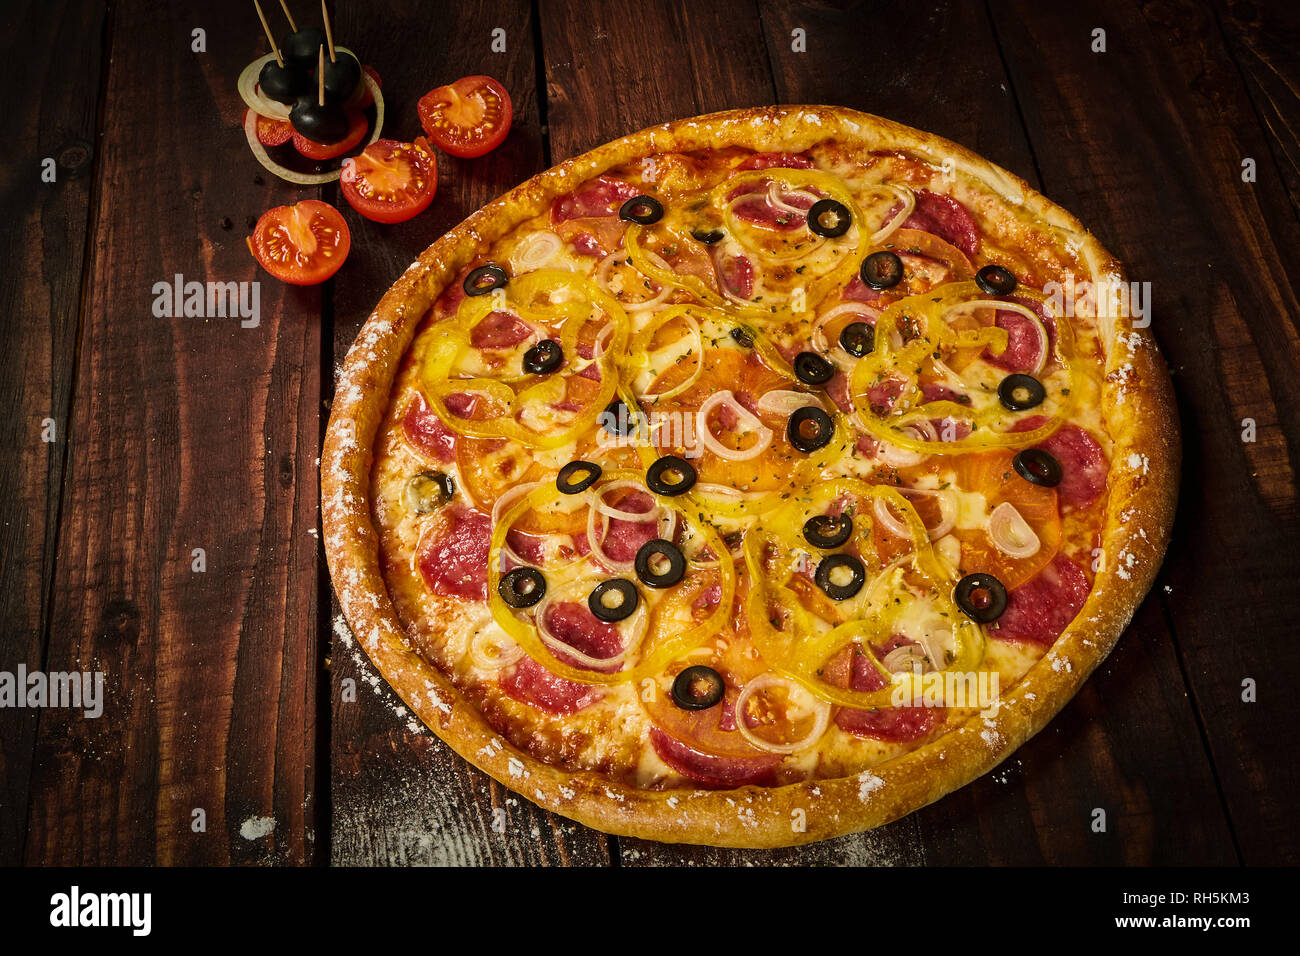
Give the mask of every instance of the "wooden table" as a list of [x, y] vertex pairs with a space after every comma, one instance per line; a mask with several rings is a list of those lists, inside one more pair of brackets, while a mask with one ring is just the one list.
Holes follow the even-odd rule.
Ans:
[[[382, 73], [390, 137], [416, 136], [418, 96], [464, 74], [491, 73], [512, 92], [516, 125], [503, 147], [477, 162], [442, 158], [436, 204], [413, 222], [385, 228], [356, 217], [333, 186], [298, 190], [262, 172], [244, 143], [235, 77], [267, 48], [250, 3], [21, 3], [5, 6], [4, 54], [18, 83], [6, 97], [0, 377], [4, 393], [0, 669], [103, 670], [105, 713], [93, 721], [66, 710], [0, 709], [0, 863], [505, 863], [627, 865], [698, 863], [1297, 863], [1300, 533], [1295, 470], [1300, 459], [1300, 138], [1300, 8], [1287, 3], [990, 0], [984, 3], [591, 2], [334, 2], [335, 36]], [[771, 103], [839, 103], [953, 138], [1014, 172], [1082, 218], [1154, 293], [1153, 326], [1175, 374], [1186, 456], [1176, 534], [1156, 586], [1117, 650], [1064, 712], [993, 774], [888, 828], [800, 849], [746, 854], [611, 838], [541, 811], [466, 765], [410, 717], [353, 643], [335, 607], [319, 539], [317, 459], [336, 367], [375, 302], [420, 250], [482, 203], [552, 163], [649, 124], [720, 109]], [[352, 256], [337, 279], [319, 288], [290, 289], [259, 273], [243, 240], [265, 208], [315, 195], [342, 208], [353, 232]], [[196, 280], [261, 281], [261, 321], [154, 317], [152, 285], [179, 274]], [[1107, 831], [1092, 832], [1093, 808], [1106, 809]], [[299, 19], [316, 22], [312, 3], [294, 0]], [[56, 182], [41, 180], [44, 159], [54, 160]]]

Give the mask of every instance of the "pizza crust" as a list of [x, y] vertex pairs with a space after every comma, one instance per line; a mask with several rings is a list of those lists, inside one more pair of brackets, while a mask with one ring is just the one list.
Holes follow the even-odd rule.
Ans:
[[956, 172], [1055, 230], [1091, 265], [1093, 281], [1125, 282], [1123, 268], [1074, 217], [1031, 189], [1024, 181], [958, 145], [869, 114], [831, 106], [786, 106], [729, 111], [657, 126], [599, 147], [534, 177], [476, 212], [422, 253], [382, 299], [351, 347], [340, 374], [321, 460], [322, 510], [326, 552], [339, 601], [355, 636], [382, 675], [412, 710], [461, 757], [541, 807], [603, 831], [661, 841], [758, 848], [803, 844], [880, 826], [914, 811], [988, 772], [1052, 719], [1114, 646], [1154, 579], [1165, 550], [1176, 504], [1180, 440], [1171, 382], [1149, 329], [1133, 329], [1128, 315], [1114, 316], [1100, 328], [1105, 355], [1104, 422], [1113, 442], [1103, 537], [1104, 564], [1080, 613], [1053, 646], [991, 710], [973, 716], [932, 742], [859, 775], [763, 789], [644, 791], [589, 772], [574, 772], [542, 763], [501, 738], [438, 670], [411, 650], [382, 578], [368, 499], [372, 451], [401, 360], [436, 297], [468, 261], [518, 224], [544, 211], [554, 199], [612, 167], [649, 154], [735, 146], [761, 151], [800, 152], [833, 135], [952, 163]]

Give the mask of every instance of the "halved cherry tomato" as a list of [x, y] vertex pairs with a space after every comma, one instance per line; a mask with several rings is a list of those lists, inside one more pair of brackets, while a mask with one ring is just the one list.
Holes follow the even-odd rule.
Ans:
[[454, 156], [466, 158], [478, 157], [497, 147], [508, 133], [513, 117], [511, 98], [502, 85], [489, 76], [467, 76], [452, 84], [436, 88], [423, 96], [418, 102], [418, 112], [423, 130], [441, 149]]
[[381, 139], [366, 147], [360, 155], [343, 161], [340, 182], [343, 195], [351, 206], [368, 219], [384, 223], [404, 222], [426, 209], [435, 195], [437, 184], [437, 168], [431, 149], [421, 136], [413, 143], [404, 143], [393, 140]]
[[349, 117], [350, 123], [348, 132], [344, 139], [334, 144], [322, 144], [309, 139], [294, 131], [292, 138], [293, 143], [298, 152], [311, 159], [324, 160], [336, 157], [348, 152], [357, 146], [365, 136], [368, 128], [368, 121], [364, 113], [358, 111]]
[[280, 120], [258, 114], [256, 125], [256, 134], [260, 143], [265, 146], [277, 146], [289, 141], [292, 137], [294, 132], [292, 125], [286, 120]]
[[350, 232], [342, 216], [335, 208], [319, 200], [304, 200], [295, 205], [272, 208], [262, 215], [247, 242], [254, 257], [267, 272], [284, 282], [297, 285], [313, 285], [324, 281], [334, 274], [346, 259], [350, 249]]

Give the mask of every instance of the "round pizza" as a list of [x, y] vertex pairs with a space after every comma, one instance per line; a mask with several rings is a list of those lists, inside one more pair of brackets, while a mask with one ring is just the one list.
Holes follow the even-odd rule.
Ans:
[[1119, 264], [1075, 219], [1010, 174], [953, 143], [873, 116], [835, 107], [778, 107], [713, 114], [641, 131], [563, 163], [490, 203], [425, 251], [384, 297], [361, 331], [341, 370], [322, 459], [322, 506], [328, 556], [338, 597], [361, 647], [408, 706], [462, 757], [537, 805], [604, 831], [672, 842], [767, 848], [822, 839], [891, 822], [984, 774], [1047, 723], [1111, 649], [1152, 582], [1167, 541], [1176, 494], [1178, 432], [1168, 375]]

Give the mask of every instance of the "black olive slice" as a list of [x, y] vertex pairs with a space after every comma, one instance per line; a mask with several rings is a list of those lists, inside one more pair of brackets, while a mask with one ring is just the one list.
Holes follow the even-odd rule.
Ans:
[[502, 576], [498, 584], [498, 592], [504, 602], [512, 608], [521, 609], [536, 605], [546, 593], [547, 585], [544, 576], [534, 567], [516, 567]]
[[724, 698], [726, 687], [723, 678], [715, 669], [702, 665], [696, 665], [683, 669], [674, 680], [671, 691], [672, 700], [678, 707], [688, 710], [705, 710], [718, 704]]
[[450, 476], [440, 471], [426, 471], [414, 475], [408, 482], [404, 492], [404, 499], [408, 509], [417, 513], [429, 513], [451, 501], [455, 495], [455, 482]]
[[508, 275], [502, 267], [493, 263], [472, 270], [463, 282], [463, 288], [467, 296], [480, 296], [491, 292], [506, 285], [509, 279]]
[[584, 460], [574, 460], [562, 467], [557, 476], [556, 481], [557, 488], [562, 494], [571, 495], [581, 493], [593, 485], [602, 476], [602, 469], [598, 464]]
[[810, 453], [826, 446], [830, 442], [834, 432], [834, 424], [829, 415], [822, 409], [812, 406], [805, 406], [798, 409], [791, 415], [787, 427], [787, 437], [791, 445], [800, 452]]
[[658, 221], [663, 217], [664, 209], [659, 201], [648, 195], [639, 195], [624, 202], [620, 208], [619, 215], [621, 219], [643, 225], [650, 225]]
[[616, 399], [608, 405], [599, 417], [600, 424], [609, 434], [620, 437], [625, 437], [634, 433], [635, 427], [632, 416], [624, 402], [620, 399]]
[[646, 473], [646, 485], [654, 493], [667, 496], [681, 495], [693, 487], [697, 479], [696, 469], [685, 459], [672, 455], [668, 455], [660, 458], [651, 464]]
[[816, 386], [825, 384], [834, 376], [835, 368], [828, 360], [814, 352], [805, 351], [797, 354], [793, 362], [793, 369], [798, 380], [805, 384]]
[[326, 58], [324, 62], [324, 87], [326, 96], [340, 103], [346, 101], [361, 81], [362, 70], [359, 61], [346, 51], [336, 50], [335, 60]]
[[[857, 594], [864, 585], [866, 577], [864, 566], [858, 558], [847, 554], [832, 554], [822, 560], [814, 573], [814, 581], [821, 590], [834, 600], [846, 600]], [[837, 583], [835, 579], [841, 576], [834, 573], [842, 568], [849, 569], [849, 580], [845, 583]]]
[[639, 602], [639, 594], [632, 582], [622, 578], [614, 578], [597, 584], [590, 594], [588, 600], [588, 607], [599, 620], [612, 623], [623, 620], [635, 612]]
[[1006, 408], [1013, 411], [1021, 411], [1033, 408], [1042, 403], [1046, 397], [1046, 391], [1043, 385], [1035, 378], [1029, 375], [1016, 373], [1006, 376], [998, 386], [999, 399]]
[[537, 343], [526, 351], [523, 357], [523, 370], [529, 374], [539, 375], [548, 374], [559, 368], [563, 361], [563, 350], [559, 343], [550, 339], [544, 339]]
[[979, 288], [991, 295], [1005, 296], [1010, 294], [1015, 290], [1017, 283], [1015, 276], [1007, 269], [1001, 265], [991, 264], [983, 267], [976, 272], [975, 281]]
[[[680, 549], [671, 542], [664, 539], [654, 539], [647, 542], [639, 548], [634, 560], [634, 569], [640, 581], [647, 586], [654, 588], [667, 588], [679, 582], [685, 574], [686, 560]], [[662, 571], [656, 571], [656, 567], [666, 565]]]
[[1045, 487], [1056, 487], [1062, 479], [1063, 473], [1060, 463], [1053, 455], [1043, 449], [1027, 448], [1016, 454], [1013, 459], [1013, 466], [1018, 474], [1027, 481]]
[[874, 350], [874, 327], [864, 322], [854, 322], [845, 326], [839, 337], [839, 343], [844, 350], [855, 357], [862, 357]]
[[879, 251], [866, 256], [860, 268], [860, 278], [869, 288], [879, 291], [896, 286], [903, 279], [903, 264], [899, 256], [891, 251]]
[[691, 234], [693, 238], [705, 245], [712, 245], [722, 240], [725, 235], [723, 231], [719, 229], [711, 230], [693, 230]]
[[807, 222], [810, 230], [816, 235], [827, 238], [836, 238], [848, 231], [852, 221], [851, 214], [847, 207], [834, 199], [822, 199], [812, 205], [807, 214]]
[[742, 326], [737, 326], [730, 331], [730, 335], [737, 344], [747, 349], [754, 347], [754, 341], [752, 332], [748, 329]]
[[984, 624], [990, 623], [998, 619], [1006, 609], [1007, 601], [1007, 593], [1005, 587], [997, 578], [985, 573], [972, 573], [960, 579], [955, 588], [954, 597], [960, 609], [968, 616], [979, 623]]
[[803, 535], [810, 545], [819, 549], [827, 550], [840, 547], [847, 542], [852, 533], [853, 523], [851, 515], [844, 513], [836, 516], [826, 515], [816, 515], [808, 519], [803, 526]]

